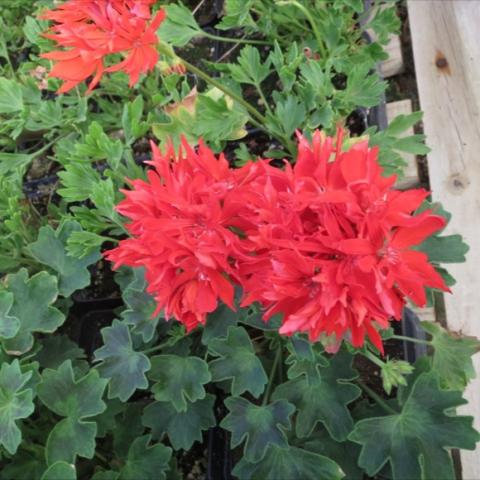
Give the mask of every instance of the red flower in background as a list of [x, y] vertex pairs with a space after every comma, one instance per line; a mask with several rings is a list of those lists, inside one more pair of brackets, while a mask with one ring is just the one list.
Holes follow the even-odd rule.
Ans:
[[[97, 85], [105, 72], [123, 71], [130, 76], [130, 87], [136, 83], [140, 75], [154, 68], [158, 58], [156, 47], [158, 40], [156, 32], [165, 16], [162, 9], [151, 19], [150, 7], [154, 0], [69, 0], [56, 9], [45, 12], [42, 17], [57, 22], [45, 36], [53, 40], [63, 49], [41, 55], [56, 62], [49, 75], [64, 81], [58, 93], [67, 92], [86, 79], [93, 76], [89, 84], [89, 92]], [[124, 53], [125, 59], [117, 64], [109, 67], [105, 67], [105, 57], [117, 53]]]
[[347, 152], [341, 152], [342, 130], [335, 141], [316, 131], [311, 143], [299, 134], [299, 151], [296, 165], [292, 168], [287, 164], [284, 172], [266, 167], [264, 174], [257, 177], [245, 199], [250, 211], [244, 215], [253, 227], [247, 234], [244, 249], [256, 252], [240, 268], [245, 295], [243, 306], [258, 300], [266, 309], [265, 320], [278, 313], [284, 314], [280, 333], [308, 332], [311, 339], [334, 335], [338, 345], [346, 337], [355, 346], [363, 346], [365, 335], [382, 351], [382, 344], [378, 329], [387, 327], [391, 318], [399, 319], [407, 297], [420, 306], [426, 305], [425, 287], [448, 290], [442, 278], [428, 262], [427, 255], [410, 249], [446, 224], [444, 219], [428, 211], [418, 215], [412, 215], [429, 193], [422, 189], [401, 192], [392, 189], [396, 177], [382, 177], [376, 149], [369, 149], [366, 141], [356, 144]]
[[124, 265], [145, 267], [148, 290], [158, 302], [158, 310], [163, 309], [167, 317], [173, 316], [185, 325], [188, 330], [206, 322], [206, 315], [216, 309], [219, 298], [233, 309], [234, 289], [228, 278], [235, 279], [237, 275], [232, 260], [241, 240], [229, 228], [235, 225], [237, 206], [237, 190], [244, 181], [242, 172], [230, 169], [223, 155], [218, 158], [202, 143], [196, 152], [184, 142], [177, 156], [172, 145], [163, 155], [153, 143], [153, 168], [147, 172], [148, 180], [131, 180], [132, 190], [124, 191], [126, 198], [118, 205], [118, 211], [132, 220], [127, 226], [132, 238], [121, 241], [119, 246], [105, 255], [113, 262], [115, 268]]

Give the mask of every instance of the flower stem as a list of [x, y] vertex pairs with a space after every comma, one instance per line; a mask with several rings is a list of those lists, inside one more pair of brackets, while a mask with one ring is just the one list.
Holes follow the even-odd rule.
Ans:
[[181, 61], [189, 71], [195, 74], [204, 80], [208, 83], [214, 86], [230, 97], [245, 108], [252, 116], [262, 124], [265, 124], [266, 119], [258, 110], [245, 100], [239, 95], [232, 91], [214, 78], [209, 75], [197, 67], [182, 58]]
[[157, 352], [157, 351], [162, 350], [162, 349], [171, 345], [171, 339], [169, 339], [169, 340], [154, 347], [148, 349], [141, 352], [142, 353], [146, 355]]
[[382, 368], [385, 366], [385, 362], [384, 362], [380, 359], [374, 355], [370, 352], [368, 351], [364, 351], [366, 352], [360, 352], [361, 355], [368, 359], [373, 363]]
[[390, 414], [396, 415], [399, 413], [396, 411], [391, 407], [375, 392], [369, 387], [359, 380], [356, 380], [357, 383], [365, 392], [369, 396], [380, 406], [387, 412]]
[[303, 5], [299, 2], [295, 0], [286, 0], [277, 2], [278, 5], [294, 5], [297, 9], [301, 10], [307, 19], [311, 26], [318, 44], [319, 52], [324, 61], [327, 57], [327, 51], [326, 49], [319, 31], [310, 11]]
[[234, 43], [239, 44], [237, 43], [256, 45], [262, 45], [271, 46], [273, 43], [263, 40], [259, 40], [238, 38], [225, 37], [219, 36], [202, 31], [202, 36], [214, 40], [216, 40], [228, 43]]
[[389, 338], [392, 339], [397, 340], [408, 341], [414, 343], [416, 343], [426, 345], [431, 345], [431, 341], [418, 339], [410, 337], [399, 335], [393, 335]]
[[262, 406], [267, 404], [270, 398], [271, 391], [273, 387], [273, 382], [277, 368], [281, 359], [282, 355], [282, 349], [280, 345], [277, 349], [272, 367], [269, 378], [267, 388], [264, 394], [262, 402]]

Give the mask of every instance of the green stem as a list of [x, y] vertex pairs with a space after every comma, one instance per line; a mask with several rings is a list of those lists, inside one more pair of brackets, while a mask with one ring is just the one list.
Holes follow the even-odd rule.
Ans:
[[273, 116], [273, 113], [269, 105], [261, 87], [259, 83], [258, 85], [255, 85], [261, 100], [264, 105], [267, 112], [272, 116]]
[[146, 355], [157, 352], [158, 351], [168, 346], [170, 346], [171, 342], [171, 340], [169, 340], [165, 342], [149, 349], [140, 352]]
[[182, 58], [181, 60], [187, 69], [210, 84], [214, 86], [230, 97], [238, 103], [242, 105], [252, 116], [262, 124], [265, 124], [266, 118], [254, 107], [246, 101], [239, 95], [232, 91], [214, 78], [209, 75], [197, 67]]
[[241, 39], [218, 36], [204, 31], [202, 31], [202, 36], [210, 39], [224, 42], [229, 43], [259, 45], [264, 45], [271, 46], [273, 43], [266, 41], [262, 40], [246, 39]]
[[372, 352], [366, 351], [364, 352], [360, 351], [359, 353], [381, 368], [382, 368], [385, 366], [385, 362], [384, 362], [380, 359], [371, 353]]
[[414, 343], [416, 343], [426, 345], [431, 345], [431, 341], [418, 339], [410, 337], [399, 335], [393, 335], [389, 338], [392, 339], [397, 340], [408, 341]]
[[303, 12], [311, 26], [317, 41], [319, 52], [322, 58], [325, 59], [327, 58], [327, 51], [324, 45], [322, 38], [315, 22], [309, 10], [302, 4], [295, 0], [286, 0], [284, 1], [277, 2], [278, 5], [292, 5], [294, 6]]
[[282, 353], [282, 349], [280, 345], [277, 349], [272, 367], [269, 378], [267, 388], [263, 397], [262, 406], [266, 405], [268, 403], [273, 386], [273, 382], [278, 365], [281, 359]]
[[47, 151], [57, 142], [68, 135], [69, 134], [64, 134], [51, 141], [47, 144], [43, 146], [43, 147], [32, 154], [32, 157], [35, 158]]
[[357, 384], [380, 406], [387, 412], [390, 414], [396, 415], [399, 413], [396, 411], [391, 407], [375, 392], [369, 387], [359, 380], [357, 380]]
[[106, 465], [109, 465], [109, 463], [106, 457], [98, 452], [96, 450], [95, 452], [95, 457], [96, 457], [100, 460]]

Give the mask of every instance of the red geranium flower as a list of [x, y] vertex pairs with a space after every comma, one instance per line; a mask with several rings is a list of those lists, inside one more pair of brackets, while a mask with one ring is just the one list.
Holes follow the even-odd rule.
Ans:
[[236, 224], [237, 190], [244, 183], [243, 172], [231, 169], [222, 154], [217, 158], [203, 143], [196, 152], [185, 141], [176, 155], [173, 146], [169, 146], [163, 155], [152, 143], [153, 153], [152, 169], [147, 172], [147, 180], [131, 180], [132, 190], [124, 191], [126, 199], [119, 204], [118, 211], [132, 220], [127, 226], [132, 238], [121, 241], [118, 247], [106, 253], [106, 257], [113, 262], [115, 268], [124, 265], [145, 267], [148, 290], [158, 302], [157, 312], [162, 309], [167, 317], [173, 316], [185, 325], [188, 330], [205, 323], [206, 315], [216, 309], [219, 298], [233, 309], [234, 288], [229, 280], [237, 277], [233, 261], [240, 239], [231, 229]]
[[[165, 16], [164, 11], [160, 10], [150, 22], [150, 6], [154, 0], [69, 0], [56, 9], [45, 12], [42, 17], [56, 22], [46, 37], [54, 40], [63, 49], [41, 55], [56, 62], [49, 75], [65, 81], [59, 90], [59, 94], [68, 91], [89, 77], [93, 75], [89, 88], [89, 92], [98, 84], [104, 72], [123, 71], [129, 75], [131, 87], [137, 82], [140, 75], [154, 68], [158, 58], [156, 47], [158, 40], [156, 32]], [[127, 58], [115, 65], [105, 68], [105, 57], [116, 53], [123, 53]]]
[[442, 278], [429, 263], [426, 255], [411, 249], [445, 225], [445, 220], [429, 211], [416, 215], [412, 214], [429, 193], [422, 189], [401, 192], [392, 189], [396, 177], [383, 177], [377, 161], [377, 149], [369, 149], [365, 140], [342, 152], [342, 130], [335, 141], [316, 131], [311, 143], [299, 134], [299, 151], [296, 165], [292, 168], [287, 164], [284, 171], [265, 166], [263, 174], [257, 176], [245, 198], [250, 212], [242, 214], [251, 226], [243, 243], [245, 251], [255, 252], [247, 260], [243, 260], [240, 269], [245, 293], [244, 306], [258, 300], [266, 309], [265, 320], [276, 314], [283, 314], [283, 323], [280, 332], [288, 335], [298, 332], [308, 332], [312, 341], [320, 336], [335, 337], [337, 344], [346, 337], [355, 346], [363, 346], [365, 335], [382, 351], [382, 344], [378, 329], [387, 327], [391, 318], [399, 319], [407, 297], [421, 307], [426, 304], [425, 287], [448, 290]]

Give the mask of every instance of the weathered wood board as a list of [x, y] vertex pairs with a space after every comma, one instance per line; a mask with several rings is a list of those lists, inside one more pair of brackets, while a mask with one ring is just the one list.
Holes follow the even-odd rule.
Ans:
[[[480, 317], [478, 303], [480, 288], [480, 31], [480, 2], [468, 0], [443, 1], [421, 0], [408, 0], [408, 7], [417, 80], [421, 107], [424, 112], [424, 127], [428, 143], [432, 150], [428, 157], [429, 176], [434, 199], [440, 200], [453, 217], [448, 228], [448, 233], [461, 233], [471, 247], [466, 264], [449, 266], [449, 270], [457, 280], [457, 285], [453, 287], [453, 295], [445, 295], [447, 322], [449, 329], [480, 337]], [[463, 480], [480, 480], [480, 447], [474, 452], [465, 451], [461, 453]], [[475, 427], [480, 430], [480, 377], [469, 385], [466, 395], [470, 405], [462, 407], [461, 411], [475, 416]], [[473, 358], [478, 376], [480, 372], [480, 353]]]

